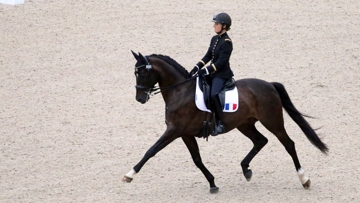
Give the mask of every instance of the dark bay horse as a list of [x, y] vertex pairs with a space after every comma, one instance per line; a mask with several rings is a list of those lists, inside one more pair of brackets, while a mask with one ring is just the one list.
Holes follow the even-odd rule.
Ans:
[[[195, 94], [196, 80], [192, 80], [187, 70], [170, 57], [162, 55], [155, 55], [145, 56], [132, 52], [136, 60], [135, 68], [136, 84], [136, 100], [143, 104], [147, 102], [155, 89], [155, 85], [157, 82], [166, 105], [165, 121], [167, 128], [165, 132], [151, 148], [147, 151], [142, 159], [126, 174], [122, 180], [127, 182], [131, 182], [135, 174], [139, 172], [146, 162], [157, 153], [169, 144], [176, 139], [181, 137], [188, 149], [196, 166], [200, 169], [206, 178], [210, 185], [210, 193], [218, 193], [218, 188], [215, 184], [214, 177], [204, 165], [202, 161], [196, 139], [202, 130], [204, 119], [210, 112], [199, 111], [195, 105]], [[242, 170], [245, 177], [249, 182], [252, 176], [252, 172], [249, 168], [250, 162], [261, 149], [267, 144], [268, 140], [256, 129], [255, 124], [258, 120], [268, 130], [274, 134], [283, 145], [292, 158], [298, 175], [303, 186], [306, 189], [310, 187], [310, 179], [306, 177], [298, 159], [294, 143], [289, 137], [284, 127], [283, 108], [297, 124], [312, 144], [322, 152], [326, 154], [328, 150], [327, 146], [323, 143], [301, 113], [296, 109], [291, 101], [287, 92], [282, 84], [275, 82], [270, 83], [259, 79], [244, 79], [235, 81], [238, 90], [239, 100], [239, 107], [237, 111], [233, 113], [224, 113], [224, 121], [227, 132], [236, 128], [253, 142], [253, 147], [241, 163]]]

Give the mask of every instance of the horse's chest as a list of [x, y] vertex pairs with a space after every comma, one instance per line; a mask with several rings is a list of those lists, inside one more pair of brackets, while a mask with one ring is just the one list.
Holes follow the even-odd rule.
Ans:
[[166, 106], [165, 109], [165, 117], [167, 122], [169, 122], [174, 123], [174, 124], [179, 122], [184, 118], [184, 114], [186, 114], [185, 110], [177, 108], [172, 108], [168, 106]]

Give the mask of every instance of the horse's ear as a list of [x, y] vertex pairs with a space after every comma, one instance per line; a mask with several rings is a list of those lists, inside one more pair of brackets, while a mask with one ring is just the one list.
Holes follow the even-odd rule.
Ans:
[[140, 60], [141, 60], [145, 63], [149, 63], [147, 59], [139, 52], [139, 56]]
[[132, 53], [135, 59], [138, 60], [139, 58], [139, 57], [136, 53], [131, 50]]
[[146, 58], [139, 52], [139, 57], [142, 59]]

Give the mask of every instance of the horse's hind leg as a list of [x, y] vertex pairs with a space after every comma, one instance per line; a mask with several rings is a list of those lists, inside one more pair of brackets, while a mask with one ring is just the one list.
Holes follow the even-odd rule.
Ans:
[[241, 163], [241, 168], [242, 166], [243, 173], [247, 181], [250, 181], [252, 176], [252, 172], [249, 168], [249, 165], [251, 161], [260, 150], [267, 144], [268, 140], [268, 139], [261, 134], [255, 127], [254, 123], [250, 123], [248, 124], [242, 125], [236, 128], [241, 132], [253, 142], [254, 146]]
[[276, 135], [278, 139], [283, 145], [288, 153], [289, 153], [293, 160], [297, 173], [304, 188], [307, 189], [309, 188], [311, 183], [308, 177], [305, 176], [304, 171], [301, 166], [299, 161], [295, 147], [295, 143], [291, 140], [286, 131], [284, 127], [282, 122], [275, 124], [274, 120], [272, 121], [266, 122], [262, 121], [261, 123], [271, 132], [275, 135]]
[[295, 143], [291, 140], [284, 129], [284, 130], [282, 133], [278, 133], [277, 136], [279, 140], [283, 145], [292, 158], [297, 172], [301, 182], [304, 188], [307, 189], [310, 187], [310, 183], [311, 183], [309, 178], [305, 176], [304, 171], [301, 166], [299, 161], [295, 147]]

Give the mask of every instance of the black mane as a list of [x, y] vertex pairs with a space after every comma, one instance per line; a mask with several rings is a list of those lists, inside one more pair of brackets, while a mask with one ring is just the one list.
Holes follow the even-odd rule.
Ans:
[[165, 61], [169, 64], [173, 66], [176, 69], [186, 78], [190, 77], [189, 74], [189, 73], [186, 69], [173, 59], [170, 57], [165, 55], [157, 54], [153, 54], [148, 57], [155, 57]]

